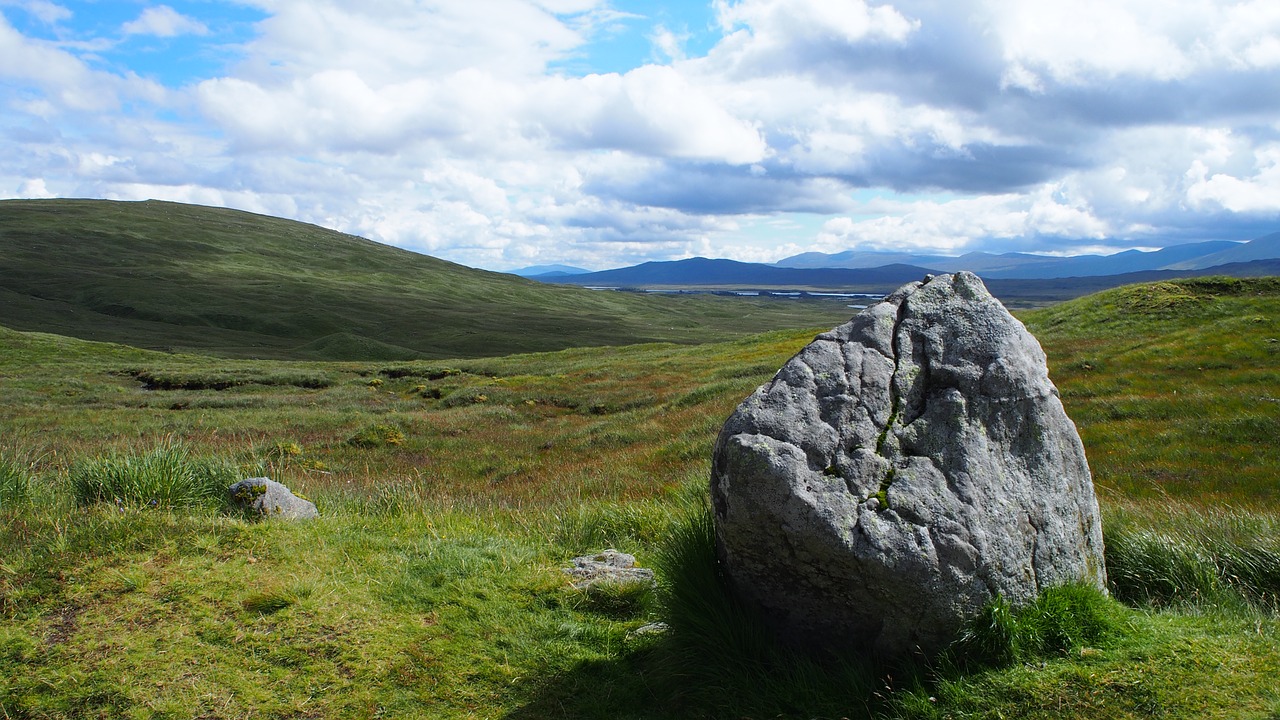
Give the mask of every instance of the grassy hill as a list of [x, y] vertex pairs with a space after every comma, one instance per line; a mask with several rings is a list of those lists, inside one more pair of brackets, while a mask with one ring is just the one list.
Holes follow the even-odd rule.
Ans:
[[307, 359], [396, 359], [495, 355], [589, 345], [620, 345], [652, 341], [705, 342], [773, 329], [831, 323], [852, 313], [840, 304], [698, 297], [656, 297], [549, 286], [509, 275], [480, 271], [307, 224], [236, 211], [156, 201], [126, 203], [95, 200], [0, 200], [0, 325], [171, 351], [189, 350], [226, 356]]
[[[1014, 652], [1002, 663], [891, 668], [815, 664], [759, 643], [750, 622], [725, 605], [711, 566], [681, 565], [680, 543], [697, 545], [713, 435], [735, 405], [812, 337], [814, 331], [782, 331], [699, 346], [656, 344], [454, 360], [291, 362], [172, 355], [51, 335], [0, 330], [0, 656], [0, 717], [299, 718], [454, 717], [1273, 718], [1280, 715], [1280, 496], [1278, 478], [1280, 281], [1213, 279], [1122, 288], [1022, 316], [1045, 348], [1065, 405], [1081, 429], [1102, 500], [1111, 592], [1108, 632], [1086, 636], [1056, 625], [1038, 636], [1042, 649]], [[119, 472], [140, 478], [154, 468], [215, 478], [268, 474], [317, 501], [323, 519], [303, 524], [248, 523], [223, 511], [215, 497], [156, 504], [128, 487], [106, 498], [85, 494], [85, 480]], [[610, 547], [632, 552], [663, 579], [658, 593], [574, 590], [560, 571], [572, 556]], [[673, 601], [695, 575], [697, 610]], [[656, 619], [678, 624], [679, 633], [643, 633]], [[995, 630], [1015, 627], [995, 614]]]

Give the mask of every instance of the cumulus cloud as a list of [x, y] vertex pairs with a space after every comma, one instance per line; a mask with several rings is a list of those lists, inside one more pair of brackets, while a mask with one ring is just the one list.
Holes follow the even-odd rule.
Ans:
[[890, 4], [871, 6], [863, 0], [715, 0], [714, 5], [720, 25], [727, 31], [743, 30], [752, 37], [738, 39], [759, 49], [792, 45], [798, 40], [825, 38], [846, 43], [854, 43], [870, 39], [901, 42], [919, 28], [920, 22], [905, 17]]
[[[1066, 5], [1005, 0], [715, 0], [710, 40], [666, 17], [640, 18], [601, 0], [261, 0], [252, 38], [216, 52], [238, 60], [170, 90], [122, 69], [131, 60], [49, 0], [26, 0], [18, 6], [45, 25], [45, 37], [0, 15], [0, 84], [7, 121], [0, 129], [0, 178], [21, 192], [178, 199], [286, 215], [469, 263], [495, 268], [562, 260], [599, 267], [697, 254], [766, 260], [810, 249], [1043, 250], [1157, 245], [1171, 240], [1242, 236], [1280, 223], [1280, 6], [1270, 0], [1084, 0]], [[158, 38], [190, 35], [212, 44], [219, 26], [195, 5], [149, 7], [119, 30]], [[627, 32], [653, 51], [646, 64], [616, 72], [578, 72], [606, 42]]]
[[847, 217], [834, 218], [822, 226], [818, 246], [831, 249], [907, 250], [956, 254], [982, 248], [983, 243], [994, 240], [1009, 249], [1013, 240], [1060, 238], [1074, 241], [1103, 239], [1112, 231], [1106, 222], [1096, 217], [1083, 198], [1073, 197], [1065, 186], [1047, 183], [1030, 193], [989, 195], [945, 201], [875, 202], [866, 210], [888, 212], [880, 217], [858, 220]]
[[647, 65], [622, 75], [613, 74], [549, 80], [536, 88], [529, 101], [540, 128], [547, 131], [552, 142], [562, 147], [619, 149], [640, 154], [686, 159], [717, 160], [736, 165], [756, 162], [766, 156], [766, 144], [758, 129], [749, 122], [736, 117], [719, 104], [713, 96], [670, 67]]
[[684, 44], [690, 36], [686, 33], [680, 34], [675, 32], [659, 23], [648, 37], [655, 50], [665, 59], [671, 61], [685, 59]]
[[57, 197], [54, 193], [49, 190], [43, 178], [36, 178], [23, 181], [17, 190], [16, 197], [23, 199], [45, 199]]
[[[152, 101], [163, 95], [163, 90], [155, 84], [132, 75], [121, 76], [92, 68], [83, 60], [52, 42], [27, 37], [16, 29], [0, 13], [0, 79], [29, 92], [36, 91], [40, 100], [27, 100], [24, 105], [40, 114], [49, 114], [59, 109], [78, 111], [96, 111], [114, 109], [127, 97]], [[10, 102], [21, 97], [26, 93], [16, 93], [7, 97]]]
[[[548, 63], [585, 43], [583, 32], [595, 27], [591, 10], [604, 3], [535, 3], [522, 0], [491, 0], [481, 3], [432, 1], [423, 3], [395, 0], [356, 3], [349, 0], [277, 0], [269, 4], [270, 16], [259, 24], [260, 36], [246, 47], [247, 59], [240, 71], [247, 79], [283, 81], [327, 69], [342, 68], [390, 84], [426, 76], [450, 75], [469, 68], [499, 77], [526, 78], [542, 75]], [[567, 7], [570, 17], [556, 15]]]
[[182, 35], [208, 35], [208, 28], [204, 23], [183, 15], [166, 5], [147, 7], [138, 18], [125, 24], [122, 29], [126, 35], [148, 35], [167, 38]]
[[685, 213], [719, 215], [764, 214], [772, 212], [797, 212], [832, 213], [848, 207], [847, 186], [841, 181], [829, 178], [801, 176], [785, 173], [771, 174], [760, 166], [732, 167], [707, 163], [688, 163], [652, 162], [626, 170], [620, 169], [604, 173], [589, 173], [582, 188], [589, 194], [638, 206], [670, 209]]
[[[196, 89], [201, 108], [246, 149], [303, 152], [316, 148], [334, 151], [359, 149], [392, 154], [423, 137], [447, 137], [460, 134], [469, 126], [465, 110], [448, 91], [448, 83], [417, 80], [372, 87], [355, 71], [333, 68], [296, 80], [286, 87], [274, 88], [236, 78], [220, 78], [204, 82]], [[487, 85], [484, 77], [478, 77], [475, 85]]]
[[1207, 165], [1200, 160], [1194, 161], [1186, 176], [1190, 183], [1186, 197], [1195, 206], [1212, 204], [1234, 213], [1280, 213], [1280, 144], [1270, 144], [1253, 151], [1252, 174], [1241, 178], [1224, 172], [1210, 173]]
[[1008, 64], [1005, 83], [1042, 91], [1044, 81], [1073, 85], [1125, 75], [1141, 76], [1166, 81], [1185, 77], [1197, 64], [1190, 54], [1197, 30], [1203, 27], [1205, 6], [1201, 4], [1157, 2], [1153, 0], [1081, 0], [1071, 3], [998, 3], [997, 28]]

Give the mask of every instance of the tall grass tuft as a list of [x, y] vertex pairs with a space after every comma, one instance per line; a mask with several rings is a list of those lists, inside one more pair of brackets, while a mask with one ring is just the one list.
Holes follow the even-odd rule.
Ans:
[[634, 501], [626, 503], [599, 503], [583, 504], [554, 516], [553, 523], [554, 530], [549, 539], [558, 545], [576, 552], [593, 552], [607, 548], [614, 548], [633, 553], [637, 548], [653, 544], [663, 537], [671, 522], [670, 509], [660, 503], [651, 501]]
[[32, 473], [30, 463], [16, 455], [5, 452], [0, 452], [0, 510], [18, 506], [26, 503], [29, 499], [32, 483]]
[[1280, 519], [1273, 515], [1229, 507], [1182, 509], [1168, 503], [1157, 510], [1116, 509], [1105, 519], [1104, 528], [1108, 573], [1115, 596], [1125, 602], [1156, 606], [1232, 603], [1242, 600], [1254, 606], [1273, 609], [1280, 607]]
[[117, 453], [76, 463], [69, 470], [70, 487], [77, 502], [82, 505], [103, 501], [114, 502], [122, 506], [161, 506], [165, 507], [196, 506], [217, 507], [225, 502], [226, 488], [240, 478], [233, 465], [220, 459], [194, 456], [187, 447], [179, 443], [167, 443], [140, 454]]
[[713, 513], [704, 505], [685, 510], [685, 516], [673, 524], [664, 545], [658, 552], [655, 563], [660, 579], [658, 598], [663, 621], [669, 626], [668, 642], [661, 648], [662, 662], [672, 703], [693, 716], [815, 716], [848, 717], [869, 716], [874, 674], [873, 668], [852, 657], [810, 656], [780, 644], [759, 612], [738, 600], [729, 589], [716, 556]]
[[1004, 597], [998, 597], [984, 607], [980, 615], [966, 623], [961, 635], [943, 655], [942, 664], [965, 670], [1007, 666], [1014, 663], [1063, 654], [1074, 649], [1107, 644], [1121, 635], [1124, 627], [1123, 608], [1096, 588], [1081, 584], [1069, 584], [1044, 590], [1031, 604], [1015, 609]]

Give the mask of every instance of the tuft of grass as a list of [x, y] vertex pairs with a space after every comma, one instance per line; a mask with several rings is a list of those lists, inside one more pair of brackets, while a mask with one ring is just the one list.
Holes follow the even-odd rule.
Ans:
[[16, 507], [24, 504], [29, 500], [33, 478], [30, 463], [17, 455], [4, 452], [0, 452], [0, 510]]
[[303, 448], [299, 443], [289, 440], [281, 440], [273, 443], [266, 450], [265, 455], [270, 458], [274, 458], [281, 459], [300, 456], [303, 452]]
[[997, 667], [1062, 655], [1085, 648], [1110, 645], [1124, 632], [1123, 608], [1096, 588], [1080, 584], [1069, 584], [1044, 590], [1031, 604], [1015, 609], [1004, 597], [997, 597], [987, 604], [979, 615], [966, 624], [960, 636], [944, 654], [940, 662], [968, 671], [988, 667]]
[[652, 584], [644, 581], [598, 581], [589, 584], [580, 591], [580, 601], [577, 608], [621, 620], [645, 616], [654, 608], [655, 594]]
[[68, 471], [70, 489], [77, 503], [84, 505], [105, 501], [124, 506], [154, 506], [171, 507], [194, 506], [218, 507], [225, 502], [226, 489], [238, 479], [238, 474], [231, 464], [221, 459], [195, 456], [184, 444], [170, 442], [138, 454], [114, 453], [77, 462]]
[[241, 607], [248, 612], [260, 615], [271, 615], [291, 606], [296, 602], [293, 597], [280, 593], [255, 593], [242, 600]]
[[405, 433], [397, 426], [386, 424], [375, 424], [362, 429], [348, 439], [347, 443], [352, 446], [362, 448], [375, 448], [402, 444], [405, 440]]
[[560, 546], [571, 548], [574, 552], [583, 553], [588, 552], [593, 548], [608, 548], [631, 549], [654, 544], [667, 533], [671, 520], [670, 508], [660, 503], [638, 501], [624, 504], [612, 503], [586, 505], [558, 514], [555, 518], [555, 530], [550, 539]]
[[1157, 607], [1241, 603], [1272, 611], [1280, 608], [1280, 520], [1275, 515], [1226, 506], [1211, 508], [1189, 508], [1170, 503], [1160, 508], [1119, 507], [1105, 515], [1106, 561], [1114, 595], [1126, 602]]

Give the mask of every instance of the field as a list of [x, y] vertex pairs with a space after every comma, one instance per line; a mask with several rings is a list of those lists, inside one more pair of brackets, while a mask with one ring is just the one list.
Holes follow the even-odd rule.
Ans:
[[[822, 328], [778, 331], [707, 345], [643, 344], [474, 359], [311, 362], [175, 355], [0, 328], [0, 718], [742, 717], [1125, 718], [1280, 718], [1280, 369], [1280, 280], [1216, 278], [1122, 288], [1021, 315], [1046, 349], [1055, 382], [1085, 441], [1104, 511], [1111, 597], [1079, 600], [1088, 627], [1063, 625], [1051, 607], [1036, 618], [994, 606], [957, 653], [929, 665], [866, 666], [852, 656], [815, 661], [770, 645], [750, 615], [722, 596], [707, 551], [705, 499], [711, 442], [729, 411]], [[230, 514], [207, 488], [230, 478], [267, 475], [314, 499], [323, 517], [311, 523], [253, 523]], [[659, 571], [658, 590], [574, 590], [561, 570], [572, 557], [610, 546]], [[178, 493], [166, 478], [192, 478]]]

